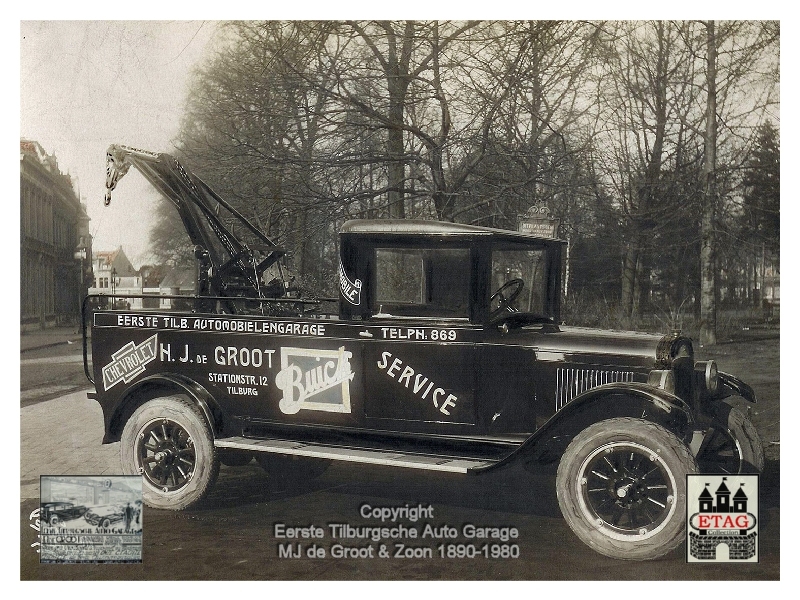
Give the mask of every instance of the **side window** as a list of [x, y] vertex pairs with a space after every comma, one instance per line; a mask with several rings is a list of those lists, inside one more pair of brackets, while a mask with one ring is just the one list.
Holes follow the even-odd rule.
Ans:
[[448, 249], [419, 249], [377, 248], [376, 253], [376, 300], [375, 313], [383, 315], [464, 318], [469, 317], [470, 261], [470, 252], [468, 248]]

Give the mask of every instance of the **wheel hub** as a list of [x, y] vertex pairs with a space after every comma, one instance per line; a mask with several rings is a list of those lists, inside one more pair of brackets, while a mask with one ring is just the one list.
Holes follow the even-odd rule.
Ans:
[[178, 450], [174, 443], [170, 442], [166, 442], [160, 446], [160, 449], [155, 453], [154, 458], [160, 465], [165, 466], [171, 465], [178, 452]]
[[162, 419], [147, 424], [141, 431], [138, 437], [137, 452], [140, 470], [150, 484], [159, 488], [165, 492], [177, 490], [187, 484], [191, 478], [195, 467], [195, 452], [192, 440], [188, 433], [179, 423], [166, 419]]
[[628, 497], [630, 491], [632, 486], [633, 486], [634, 482], [629, 482], [618, 487], [616, 493], [620, 499], [624, 499]]

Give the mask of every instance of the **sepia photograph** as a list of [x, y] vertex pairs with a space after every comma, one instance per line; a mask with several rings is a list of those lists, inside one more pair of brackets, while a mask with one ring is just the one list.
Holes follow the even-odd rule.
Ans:
[[42, 476], [40, 480], [39, 535], [40, 563], [141, 563], [142, 529], [142, 479], [137, 476], [104, 477], [100, 476]]
[[20, 20], [20, 579], [24, 581], [671, 581], [781, 581], [780, 562], [780, 178], [781, 20], [595, 18], [519, 19]]

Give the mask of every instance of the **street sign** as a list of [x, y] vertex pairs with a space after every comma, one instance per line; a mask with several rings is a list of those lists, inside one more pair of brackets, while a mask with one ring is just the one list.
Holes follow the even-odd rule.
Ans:
[[534, 235], [541, 237], [557, 238], [558, 228], [560, 223], [559, 219], [551, 217], [548, 207], [540, 203], [530, 207], [524, 215], [520, 215], [518, 229], [520, 232]]

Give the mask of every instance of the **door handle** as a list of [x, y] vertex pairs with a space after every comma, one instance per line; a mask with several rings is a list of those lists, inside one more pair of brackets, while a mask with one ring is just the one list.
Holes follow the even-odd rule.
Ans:
[[370, 331], [367, 330], [359, 332], [359, 336], [365, 338], [372, 338], [374, 337], [372, 333]]

